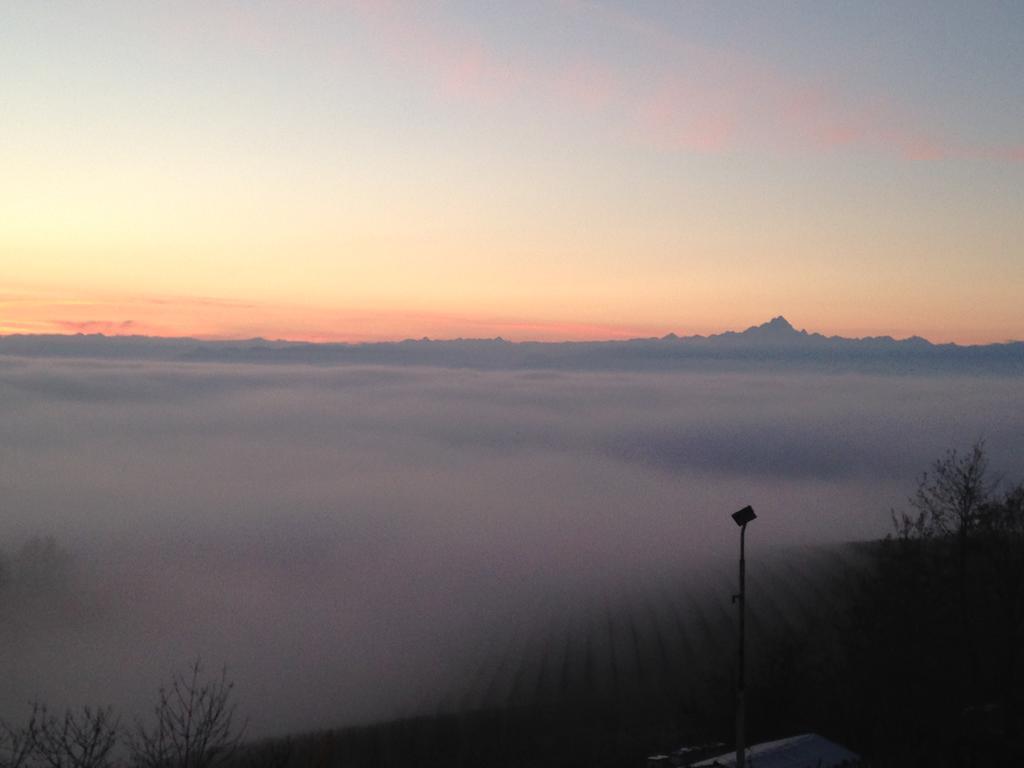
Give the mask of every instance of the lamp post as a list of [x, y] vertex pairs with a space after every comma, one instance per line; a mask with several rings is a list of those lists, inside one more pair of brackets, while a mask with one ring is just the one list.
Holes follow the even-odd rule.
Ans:
[[753, 508], [749, 505], [732, 514], [733, 520], [740, 528], [739, 593], [732, 596], [733, 603], [739, 602], [738, 678], [736, 697], [736, 768], [744, 768], [745, 764], [745, 533], [746, 525], [756, 518]]

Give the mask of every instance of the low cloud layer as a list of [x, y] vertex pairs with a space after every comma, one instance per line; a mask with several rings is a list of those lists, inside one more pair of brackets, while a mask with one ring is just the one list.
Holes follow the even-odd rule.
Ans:
[[994, 469], [1012, 479], [1024, 476], [1024, 418], [1011, 406], [1019, 397], [1019, 378], [802, 374], [488, 372], [408, 367], [328, 367], [25, 360], [0, 360], [0, 499], [0, 550], [10, 555], [32, 536], [52, 535], [74, 560], [61, 597], [23, 595], [0, 611], [3, 675], [0, 714], [15, 718], [31, 698], [59, 705], [109, 701], [128, 713], [143, 712], [161, 679], [199, 654], [212, 666], [228, 663], [254, 734], [296, 730], [437, 708], [496, 650], [541, 629], [550, 617], [612, 592], [658, 582], [664, 575], [733, 557], [736, 537], [728, 513], [751, 502], [760, 514], [751, 548], [883, 536], [891, 506], [902, 506], [920, 472], [946, 448], [986, 438]]

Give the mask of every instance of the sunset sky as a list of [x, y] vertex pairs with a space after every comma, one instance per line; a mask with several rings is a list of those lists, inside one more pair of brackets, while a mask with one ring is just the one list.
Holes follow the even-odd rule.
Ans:
[[1021, 2], [624, 2], [572, 0], [493, 2], [270, 1], [12, 0], [0, 5], [0, 334], [85, 332], [356, 341], [412, 337], [503, 336], [512, 340], [613, 338], [740, 329], [783, 313], [796, 327], [853, 336], [887, 334], [972, 343], [1024, 338], [1024, 8]]

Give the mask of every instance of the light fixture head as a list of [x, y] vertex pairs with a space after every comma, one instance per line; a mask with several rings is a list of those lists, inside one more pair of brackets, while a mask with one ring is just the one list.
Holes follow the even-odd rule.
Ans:
[[756, 518], [756, 514], [751, 506], [748, 505], [731, 515], [738, 526], [743, 526]]

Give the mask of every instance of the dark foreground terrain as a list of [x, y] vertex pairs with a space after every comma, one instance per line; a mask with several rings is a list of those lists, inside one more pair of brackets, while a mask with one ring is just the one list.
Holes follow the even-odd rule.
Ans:
[[[848, 746], [878, 765], [1024, 765], [1021, 651], [1024, 646], [1024, 487], [985, 501], [982, 487], [942, 487], [942, 461], [935, 476], [923, 481], [913, 513], [894, 521], [895, 535], [877, 543], [776, 553], [750, 575], [761, 584], [753, 599], [748, 717], [751, 743], [813, 730]], [[677, 585], [678, 601], [631, 600], [541, 646], [541, 652], [521, 654], [513, 670], [505, 659], [486, 675], [483, 697], [465, 700], [461, 711], [249, 745], [238, 757], [238, 765], [453, 766], [642, 766], [645, 755], [689, 744], [732, 741], [733, 628], [730, 604], [721, 594], [687, 598], [685, 585]], [[970, 457], [945, 458], [955, 484], [972, 484]]]

